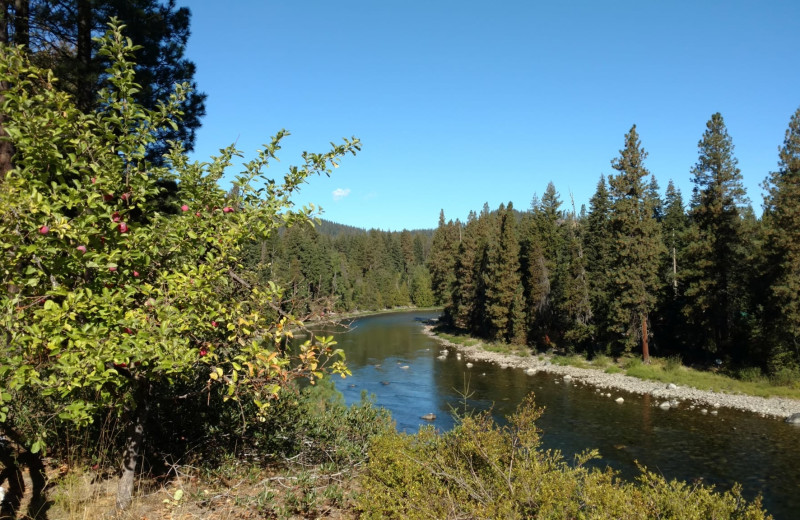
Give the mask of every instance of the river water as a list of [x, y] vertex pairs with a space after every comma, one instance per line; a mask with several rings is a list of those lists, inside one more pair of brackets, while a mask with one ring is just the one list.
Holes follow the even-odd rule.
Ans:
[[[540, 374], [529, 376], [519, 369], [503, 369], [493, 364], [477, 362], [469, 369], [465, 359], [458, 360], [452, 351], [445, 361], [437, 358], [443, 348], [433, 339], [422, 333], [421, 321], [438, 316], [436, 312], [402, 312], [356, 319], [347, 331], [334, 332], [339, 347], [345, 351], [352, 375], [344, 380], [333, 378], [348, 404], [359, 400], [363, 391], [374, 396], [377, 404], [390, 410], [399, 431], [416, 432], [421, 424], [432, 424], [445, 431], [454, 425], [452, 409], [491, 410], [498, 421], [514, 410], [523, 397], [533, 391], [544, 412], [537, 424], [542, 431], [543, 448], [560, 450], [567, 460], [587, 449], [598, 449], [603, 459], [596, 464], [610, 466], [631, 479], [638, 475], [635, 460], [667, 478], [714, 485], [727, 490], [736, 482], [742, 483], [744, 496], [750, 499], [761, 493], [766, 509], [777, 519], [800, 519], [800, 428], [774, 419], [764, 419], [752, 414], [721, 409], [716, 417], [684, 409], [661, 410], [648, 397], [616, 391], [611, 398], [601, 396], [593, 388], [564, 382], [554, 375]], [[429, 412], [437, 415], [433, 422], [420, 419]], [[618, 396], [625, 397], [622, 405], [613, 400]]]

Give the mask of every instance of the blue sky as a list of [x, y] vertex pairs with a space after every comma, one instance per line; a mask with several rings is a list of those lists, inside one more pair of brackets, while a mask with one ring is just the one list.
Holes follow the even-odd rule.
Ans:
[[783, 1], [531, 1], [411, 0], [311, 1], [178, 0], [192, 10], [192, 33], [186, 55], [197, 64], [197, 87], [208, 94], [207, 113], [197, 137], [195, 158], [203, 160], [234, 141], [248, 158], [281, 127], [292, 132], [270, 174], [279, 178], [304, 150], [321, 151], [342, 137], [359, 136], [364, 147], [357, 157], [348, 157], [331, 177], [312, 178], [294, 201], [323, 207], [323, 218], [359, 227], [395, 230], [435, 227], [441, 208], [448, 219], [466, 219], [469, 211], [510, 202], [523, 211], [551, 180], [567, 205], [572, 194], [578, 210], [593, 195], [600, 175], [612, 173], [610, 161], [617, 156], [626, 132], [635, 124], [649, 156], [645, 164], [664, 189], [672, 178], [688, 202], [692, 187], [690, 171], [697, 159], [697, 144], [712, 113], [721, 111], [733, 141], [748, 194], [758, 214], [762, 203], [761, 181], [777, 166], [777, 153], [792, 114], [800, 105], [797, 23], [800, 19], [800, 1]]

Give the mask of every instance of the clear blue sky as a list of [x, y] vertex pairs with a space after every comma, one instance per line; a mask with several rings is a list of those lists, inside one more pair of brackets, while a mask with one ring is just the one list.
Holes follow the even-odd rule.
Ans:
[[672, 178], [688, 202], [691, 192], [690, 170], [697, 159], [697, 144], [712, 113], [723, 113], [750, 199], [759, 214], [763, 195], [759, 184], [777, 164], [777, 154], [791, 115], [800, 105], [800, 1], [655, 1], [475, 1], [467, 0], [259, 1], [177, 0], [192, 10], [192, 33], [186, 54], [196, 63], [198, 88], [208, 94], [207, 113], [197, 139], [195, 157], [202, 160], [233, 141], [249, 157], [281, 127], [292, 132], [270, 174], [280, 178], [288, 165], [298, 163], [301, 150], [324, 151], [330, 141], [357, 135], [364, 144], [360, 155], [347, 158], [330, 178], [313, 178], [295, 201], [299, 204], [313, 203], [324, 208], [323, 218], [354, 226], [394, 230], [436, 227], [440, 208], [448, 218], [465, 220], [469, 211], [512, 201], [517, 209], [528, 209], [535, 193], [541, 194], [551, 179], [567, 205], [571, 193], [578, 209], [591, 198], [600, 175], [611, 173], [610, 160], [617, 156], [625, 134], [635, 122], [648, 156], [646, 164], [664, 189]]

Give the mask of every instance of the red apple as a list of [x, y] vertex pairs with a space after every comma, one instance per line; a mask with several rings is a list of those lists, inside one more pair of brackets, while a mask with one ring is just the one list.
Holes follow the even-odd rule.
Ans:
[[234, 211], [233, 207], [227, 206], [223, 208], [223, 212], [226, 213], [230, 213]]
[[116, 222], [120, 222], [121, 218], [119, 212], [114, 212], [112, 215], [112, 221], [116, 223]]
[[121, 222], [119, 225], [119, 232], [122, 233], [127, 233], [129, 229], [126, 223], [125, 222]]
[[212, 327], [216, 328], [218, 325], [219, 324], [215, 321], [212, 321], [211, 323]]
[[124, 327], [123, 330], [126, 334], [133, 334], [133, 330], [128, 327]]
[[197, 218], [201, 217], [201, 213], [199, 211], [195, 213], [196, 217], [199, 217]]
[[49, 227], [46, 225], [42, 225], [39, 229], [39, 233], [43, 235], [47, 234], [49, 231]]
[[117, 267], [112, 266], [108, 268], [110, 272], [115, 272], [117, 271]]
[[188, 211], [189, 209], [188, 205], [185, 205], [185, 204], [181, 206], [181, 210], [184, 212]]
[[104, 194], [103, 196], [103, 200], [107, 202], [113, 200], [114, 198], [113, 194]]
[[87, 250], [86, 246], [82, 245], [76, 247], [77, 250], [84, 254], [88, 251]]
[[204, 348], [202, 348], [199, 350], [199, 354], [201, 358], [202, 357], [206, 356], [208, 351]]
[[131, 195], [131, 193], [127, 192], [125, 193], [124, 193], [120, 196], [121, 200], [126, 201], [126, 202], [130, 199]]
[[133, 272], [133, 276], [135, 277], [139, 277], [140, 273], [138, 271], [134, 270]]

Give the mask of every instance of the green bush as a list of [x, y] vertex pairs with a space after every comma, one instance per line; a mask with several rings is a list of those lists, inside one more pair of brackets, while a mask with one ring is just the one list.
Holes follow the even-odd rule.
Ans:
[[748, 504], [742, 499], [739, 487], [725, 493], [715, 493], [711, 488], [674, 481], [668, 482], [660, 476], [644, 470], [636, 483], [623, 482], [613, 470], [588, 469], [584, 464], [598, 455], [593, 451], [577, 456], [574, 466], [565, 462], [560, 452], [541, 450], [539, 432], [534, 423], [542, 412], [535, 407], [532, 394], [520, 406], [506, 426], [498, 426], [487, 413], [461, 418], [459, 424], [449, 432], [438, 436], [432, 427], [423, 427], [415, 436], [391, 432], [376, 439], [371, 448], [367, 470], [360, 479], [361, 494], [358, 499], [358, 507], [364, 518], [623, 518], [680, 518], [684, 519], [729, 518], [765, 519], [759, 500]]

